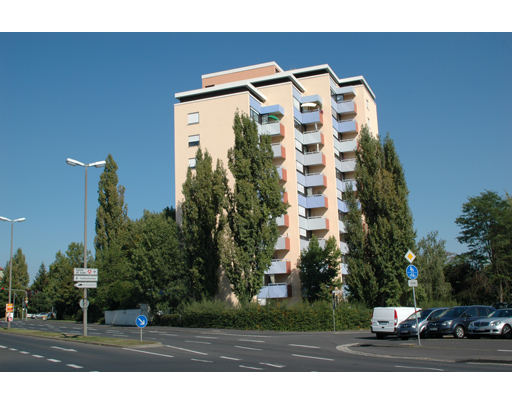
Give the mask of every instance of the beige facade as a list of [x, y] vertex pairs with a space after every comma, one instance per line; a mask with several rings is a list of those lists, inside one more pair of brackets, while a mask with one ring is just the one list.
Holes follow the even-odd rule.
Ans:
[[[358, 133], [363, 125], [369, 125], [372, 133], [378, 134], [377, 112], [374, 94], [362, 76], [339, 79], [328, 65], [284, 71], [274, 62], [203, 75], [203, 88], [176, 94], [179, 101], [175, 106], [175, 194], [179, 221], [180, 205], [183, 198], [182, 185], [186, 178], [187, 168], [194, 165], [194, 156], [199, 146], [210, 153], [215, 161], [220, 158], [227, 169], [227, 151], [234, 145], [233, 120], [236, 109], [252, 116], [258, 124], [260, 134], [272, 135], [274, 161], [286, 192], [284, 197], [290, 204], [287, 214], [278, 220], [281, 237], [277, 241], [273, 264], [265, 276], [265, 284], [258, 297], [261, 303], [271, 299], [288, 299], [292, 303], [301, 300], [301, 287], [297, 264], [302, 249], [306, 248], [313, 233], [322, 241], [334, 235], [339, 241], [341, 251], [347, 254], [343, 217], [346, 210], [343, 194], [347, 182], [354, 178], [355, 154]], [[237, 302], [229, 290], [229, 284], [224, 277], [222, 285], [222, 295], [224, 299]], [[340, 274], [347, 274], [346, 265], [341, 265]]]

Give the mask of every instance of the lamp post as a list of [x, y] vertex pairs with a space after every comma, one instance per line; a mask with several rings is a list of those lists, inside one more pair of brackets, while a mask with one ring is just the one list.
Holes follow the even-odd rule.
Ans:
[[[98, 168], [104, 167], [106, 165], [106, 161], [100, 161], [88, 164], [85, 164], [76, 160], [68, 158], [66, 161], [67, 164], [73, 166], [81, 166], [85, 168], [85, 188], [84, 221], [84, 270], [88, 269], [87, 268], [87, 168], [92, 166]], [[83, 337], [87, 336], [87, 305], [84, 305], [83, 312]], [[83, 294], [84, 304], [86, 301], [88, 296], [87, 293], [87, 288], [84, 288]]]
[[[9, 295], [8, 304], [11, 304], [11, 299], [12, 279], [12, 268], [13, 246], [13, 226], [14, 222], [21, 222], [25, 221], [25, 218], [20, 218], [13, 220], [4, 217], [0, 217], [0, 220], [6, 222], [11, 222], [11, 241], [10, 258], [10, 262], [9, 283]], [[10, 321], [8, 318], [8, 329], [10, 329]]]

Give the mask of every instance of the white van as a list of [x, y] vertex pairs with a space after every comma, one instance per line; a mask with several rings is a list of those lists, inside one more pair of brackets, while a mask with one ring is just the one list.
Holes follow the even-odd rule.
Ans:
[[[397, 329], [399, 324], [415, 312], [415, 307], [376, 307], [373, 311], [371, 322], [371, 332], [376, 334], [377, 338], [381, 339], [388, 335], [397, 335]], [[416, 308], [417, 312], [422, 308]]]

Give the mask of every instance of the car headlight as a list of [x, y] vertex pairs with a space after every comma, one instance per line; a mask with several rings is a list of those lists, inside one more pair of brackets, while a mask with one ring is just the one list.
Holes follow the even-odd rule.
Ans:
[[490, 326], [497, 326], [501, 324], [501, 321], [494, 321], [490, 323]]
[[453, 322], [451, 321], [444, 321], [442, 324], [442, 326], [448, 326]]

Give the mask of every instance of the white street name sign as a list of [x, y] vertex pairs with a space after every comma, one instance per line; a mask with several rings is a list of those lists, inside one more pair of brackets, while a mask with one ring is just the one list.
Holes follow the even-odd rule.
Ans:
[[417, 287], [418, 285], [418, 280], [414, 279], [415, 280], [408, 280], [408, 283], [409, 287]]

